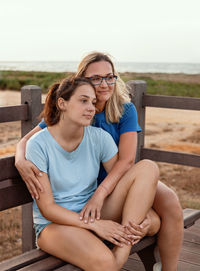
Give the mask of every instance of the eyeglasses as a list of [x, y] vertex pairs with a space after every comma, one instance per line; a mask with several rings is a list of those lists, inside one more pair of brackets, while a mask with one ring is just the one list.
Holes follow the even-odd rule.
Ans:
[[103, 84], [102, 83], [104, 79], [108, 85], [112, 85], [116, 83], [117, 77], [118, 76], [113, 75], [109, 75], [104, 77], [103, 76], [99, 76], [87, 77], [95, 87], [96, 86]]

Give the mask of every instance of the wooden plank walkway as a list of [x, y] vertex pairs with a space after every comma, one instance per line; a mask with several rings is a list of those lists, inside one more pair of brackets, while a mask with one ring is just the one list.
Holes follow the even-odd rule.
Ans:
[[[200, 218], [193, 226], [188, 229], [184, 229], [184, 240], [182, 248], [179, 262], [178, 271], [199, 271], [200, 269]], [[143, 265], [138, 256], [134, 254], [134, 255], [130, 256], [129, 259], [122, 270], [125, 271], [144, 271], [144, 269]]]

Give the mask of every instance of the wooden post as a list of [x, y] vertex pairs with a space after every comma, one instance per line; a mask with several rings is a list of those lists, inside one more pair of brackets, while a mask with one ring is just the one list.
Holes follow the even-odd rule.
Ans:
[[139, 134], [138, 132], [138, 140], [137, 149], [136, 162], [138, 162], [141, 158], [141, 150], [144, 146], [145, 125], [145, 107], [142, 106], [142, 101], [143, 97], [146, 92], [146, 83], [145, 81], [137, 80], [130, 80], [132, 81], [128, 81], [127, 84], [128, 85], [132, 98], [131, 96], [131, 101], [133, 102], [136, 107], [138, 115], [138, 122], [142, 130]]
[[[25, 86], [21, 88], [21, 104], [28, 104], [28, 120], [24, 121], [22, 121], [21, 130], [21, 135], [22, 137], [26, 134], [37, 125], [38, 121], [37, 118], [39, 115], [41, 111], [41, 88], [37, 86], [31, 85], [27, 86]], [[30, 204], [23, 205], [22, 208], [22, 248], [23, 252], [25, 252], [35, 248], [35, 235], [33, 227], [32, 210], [32, 203], [28, 203]]]

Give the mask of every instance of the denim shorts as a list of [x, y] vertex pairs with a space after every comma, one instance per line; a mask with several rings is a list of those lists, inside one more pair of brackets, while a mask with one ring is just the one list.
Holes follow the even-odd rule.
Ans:
[[34, 222], [34, 227], [35, 231], [36, 239], [37, 240], [40, 234], [44, 228], [48, 225], [52, 223], [53, 222], [48, 222], [50, 223], [42, 224], [35, 224]]

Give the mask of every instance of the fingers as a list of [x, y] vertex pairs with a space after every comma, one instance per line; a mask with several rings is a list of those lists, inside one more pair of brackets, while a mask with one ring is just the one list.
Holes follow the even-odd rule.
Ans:
[[[40, 182], [39, 182], [37, 178], [36, 179], [35, 177], [34, 182], [36, 189], [40, 190], [42, 193], [44, 191], [42, 186]], [[35, 175], [36, 176], [41, 177], [42, 176], [42, 172], [37, 168], [38, 167], [32, 166], [32, 169]]]
[[89, 208], [87, 205], [85, 206], [84, 207], [80, 213], [80, 220], [82, 220], [85, 222], [83, 223], [93, 222], [95, 221], [95, 219], [99, 220], [100, 218], [100, 208], [93, 208], [89, 206]]
[[133, 223], [128, 223], [131, 225], [126, 225], [126, 227], [128, 230], [130, 234], [137, 236], [143, 236], [143, 233], [141, 228], [137, 225]]
[[146, 218], [140, 225], [141, 228], [145, 228], [149, 226], [150, 224], [150, 220]]
[[25, 160], [23, 166], [17, 167], [20, 174], [25, 182], [28, 189], [32, 197], [32, 198], [39, 199], [39, 191], [43, 192], [44, 189], [43, 188], [40, 182], [37, 177], [41, 176], [42, 174], [38, 168], [33, 164], [29, 161]]

